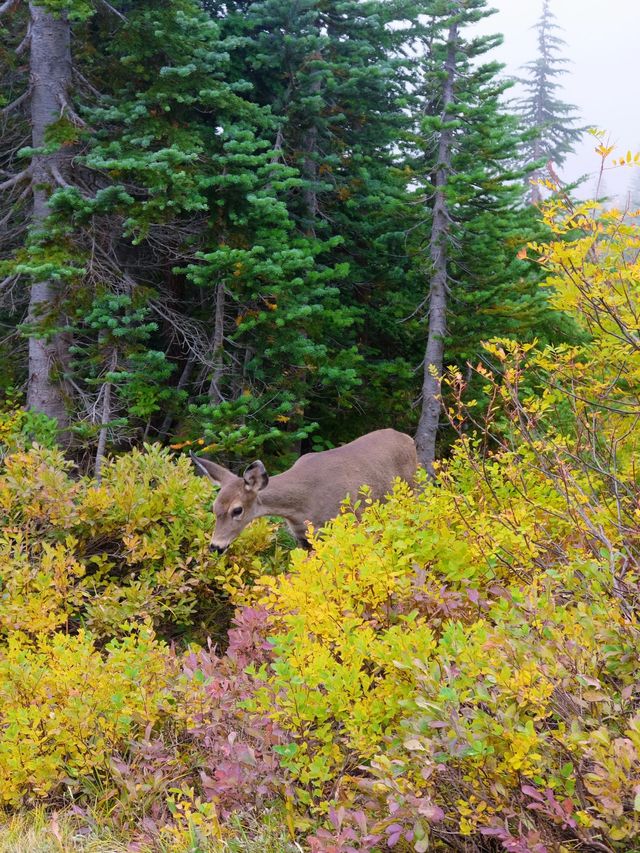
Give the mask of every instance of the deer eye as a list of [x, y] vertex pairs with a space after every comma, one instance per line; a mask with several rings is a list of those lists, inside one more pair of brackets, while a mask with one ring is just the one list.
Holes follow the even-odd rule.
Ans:
[[239, 518], [243, 513], [243, 507], [236, 507], [231, 510], [231, 514], [233, 518]]

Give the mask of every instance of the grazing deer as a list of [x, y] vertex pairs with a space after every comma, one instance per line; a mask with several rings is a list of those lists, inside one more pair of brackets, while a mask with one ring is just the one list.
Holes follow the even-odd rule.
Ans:
[[210, 545], [211, 550], [222, 554], [252, 519], [268, 515], [279, 516], [285, 519], [299, 546], [308, 547], [306, 527], [310, 522], [316, 530], [339, 513], [341, 503], [348, 495], [355, 498], [362, 485], [370, 486], [373, 500], [382, 499], [391, 490], [395, 477], [412, 483], [417, 466], [416, 448], [412, 437], [391, 429], [383, 429], [365, 435], [343, 446], [320, 452], [306, 454], [299, 458], [290, 469], [279, 475], [269, 477], [262, 462], [256, 461], [249, 465], [242, 476], [237, 476], [219, 464], [191, 455], [194, 465], [215, 484], [221, 487], [213, 507], [217, 522]]

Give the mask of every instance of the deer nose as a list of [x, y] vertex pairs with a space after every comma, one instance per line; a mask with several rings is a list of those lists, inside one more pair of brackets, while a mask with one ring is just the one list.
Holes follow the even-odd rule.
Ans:
[[209, 548], [210, 552], [212, 553], [216, 553], [220, 555], [223, 554], [226, 549], [227, 546], [223, 547], [217, 545], [211, 544]]

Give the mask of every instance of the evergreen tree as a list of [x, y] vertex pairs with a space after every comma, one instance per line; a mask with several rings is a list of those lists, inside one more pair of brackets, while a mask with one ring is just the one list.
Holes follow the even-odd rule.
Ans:
[[[104, 452], [145, 438], [189, 440], [201, 436], [226, 459], [263, 453], [290, 457], [304, 448], [329, 446], [389, 424], [412, 431], [424, 337], [421, 310], [428, 278], [434, 323], [426, 366], [473, 358], [481, 339], [493, 333], [555, 334], [552, 319], [542, 306], [535, 273], [515, 253], [534, 233], [532, 213], [520, 204], [518, 175], [507, 168], [517, 142], [513, 122], [499, 110], [498, 66], [479, 62], [496, 40], [469, 38], [470, 26], [486, 13], [483, 0], [424, 0], [391, 4], [382, 0], [229, 0], [113, 0], [45, 0], [38, 7], [21, 4], [5, 24], [0, 89], [5, 127], [0, 165], [1, 217], [7, 227], [0, 261], [6, 296], [2, 318], [32, 341], [60, 407], [40, 405], [81, 438], [82, 452], [99, 473]], [[35, 135], [23, 58], [33, 43], [24, 35], [32, 9], [44, 11], [64, 36], [61, 78], [53, 76], [57, 115]], [[27, 352], [6, 369], [5, 384], [28, 382]], [[426, 393], [439, 417], [438, 386]], [[28, 295], [45, 293], [30, 313]], [[32, 192], [43, 194], [36, 216]], [[33, 168], [45, 179], [32, 184]]]
[[[0, 190], [9, 194], [5, 201], [9, 208], [8, 216], [24, 216], [23, 225], [29, 224], [31, 244], [36, 245], [44, 231], [49, 212], [48, 203], [52, 193], [58, 186], [67, 186], [73, 178], [72, 153], [76, 129], [84, 124], [72, 105], [73, 68], [71, 46], [71, 21], [81, 19], [91, 12], [86, 0], [74, 0], [64, 3], [43, 1], [28, 3], [28, 12], [21, 9], [8, 26], [10, 38], [20, 31], [22, 39], [15, 49], [15, 56], [28, 55], [28, 64], [11, 63], [9, 79], [23, 90], [4, 109], [4, 115], [21, 127], [27, 120], [31, 145], [28, 164], [18, 171], [13, 171], [0, 185]], [[28, 335], [27, 407], [56, 419], [62, 428], [68, 421], [63, 375], [68, 357], [68, 339], [61, 331], [66, 273], [65, 264], [36, 263], [30, 267], [30, 285], [25, 329]], [[9, 143], [2, 154], [13, 164], [17, 162], [19, 148]], [[8, 270], [8, 280], [15, 281], [24, 272], [17, 266]], [[0, 9], [6, 16], [16, 4], [5, 2]], [[9, 138], [17, 138], [10, 129]]]
[[508, 83], [499, 80], [500, 65], [482, 59], [499, 41], [498, 36], [474, 37], [473, 24], [491, 14], [485, 0], [444, 0], [433, 5], [433, 13], [423, 33], [424, 52], [422, 86], [416, 91], [424, 116], [420, 121], [415, 143], [421, 149], [413, 165], [419, 198], [428, 214], [422, 227], [416, 229], [416, 265], [430, 283], [426, 300], [429, 317], [423, 368], [422, 408], [416, 439], [420, 461], [433, 474], [441, 410], [441, 377], [446, 364], [458, 364], [462, 369], [467, 361], [478, 357], [481, 341], [494, 335], [551, 338], [565, 334], [560, 316], [549, 310], [538, 286], [538, 275], [531, 265], [518, 259], [517, 251], [538, 233], [533, 212], [523, 206], [522, 170], [514, 171], [512, 154], [521, 140], [516, 119], [504, 111], [501, 98]]
[[354, 324], [342, 330], [338, 341], [342, 358], [355, 346], [361, 355], [358, 386], [336, 398], [313, 386], [305, 410], [306, 418], [320, 421], [326, 440], [353, 437], [387, 422], [391, 408], [397, 424], [412, 429], [410, 403], [414, 388], [415, 338], [412, 327], [401, 321], [416, 309], [416, 294], [407, 290], [408, 259], [405, 242], [407, 218], [407, 180], [399, 150], [409, 122], [405, 98], [413, 72], [412, 63], [401, 55], [413, 32], [395, 25], [399, 19], [417, 18], [424, 4], [402, 7], [374, 0], [364, 3], [353, 0], [311, 1], [293, 4], [284, 0], [262, 0], [225, 4], [208, 0], [206, 8], [222, 22], [223, 29], [239, 39], [232, 57], [235, 68], [253, 83], [255, 98], [278, 118], [272, 145], [277, 162], [293, 168], [299, 176], [299, 183], [280, 195], [301, 234], [334, 243], [318, 260], [341, 270], [342, 276], [334, 278], [342, 307], [350, 310]]
[[[98, 465], [111, 419], [111, 435], [125, 437], [123, 415], [129, 434], [165, 435], [177, 422], [189, 432], [201, 432], [224, 451], [250, 454], [266, 440], [288, 432], [295, 443], [314, 427], [296, 416], [312, 393], [343, 395], [357, 382], [355, 349], [342, 346], [343, 332], [353, 324], [352, 310], [339, 302], [337, 285], [346, 267], [321, 258], [332, 251], [337, 240], [297, 229], [282, 198], [299, 190], [302, 183], [295, 169], [280, 162], [271, 147], [277, 126], [267, 107], [245, 97], [250, 85], [233, 71], [229, 60], [238, 39], [221, 35], [219, 25], [188, 0], [169, 0], [163, 3], [120, 4], [113, 15], [101, 12], [76, 30], [78, 72], [95, 92], [96, 105], [84, 112], [92, 133], [73, 141], [78, 174], [73, 184], [63, 178], [49, 202], [48, 230], [18, 269], [33, 276], [43, 263], [54, 264], [57, 277], [62, 274], [58, 248], [64, 244], [67, 310], [76, 318], [66, 333], [81, 335], [83, 356], [65, 364], [65, 376], [72, 386], [84, 443], [93, 434], [98, 442]], [[150, 350], [178, 367], [175, 394], [153, 396], [154, 405], [142, 422], [140, 405], [131, 405], [111, 360], [146, 371], [148, 365], [112, 344], [105, 309], [126, 296], [134, 311], [144, 311], [152, 324], [147, 337]]]
[[[566, 72], [567, 60], [559, 54], [566, 43], [559, 34], [561, 28], [555, 23], [556, 17], [551, 10], [550, 0], [543, 0], [542, 13], [536, 26], [538, 50], [538, 57], [524, 66], [528, 76], [520, 79], [526, 94], [517, 102], [517, 111], [521, 117], [523, 126], [529, 133], [528, 138], [521, 150], [525, 163], [536, 165], [536, 170], [530, 178], [539, 179], [543, 173], [541, 164], [551, 160], [557, 167], [561, 167], [586, 129], [579, 125], [580, 118], [576, 107], [562, 101], [559, 96], [561, 85], [560, 79]], [[530, 201], [535, 204], [541, 200], [539, 185], [531, 184]]]

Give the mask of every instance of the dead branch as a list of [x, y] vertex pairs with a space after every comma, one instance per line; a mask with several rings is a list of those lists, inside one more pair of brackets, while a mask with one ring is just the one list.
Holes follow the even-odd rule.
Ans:
[[113, 7], [107, 0], [100, 0], [101, 4], [110, 12], [120, 19], [121, 21], [126, 22], [127, 18], [118, 10]]
[[103, 94], [97, 89], [93, 85], [78, 69], [74, 68], [72, 70], [75, 77], [97, 98], [102, 98]]
[[77, 114], [64, 94], [60, 94], [58, 97], [61, 107], [61, 113], [67, 116], [75, 126], [85, 128], [88, 126], [86, 121]]
[[26, 91], [12, 102], [6, 106], [0, 109], [0, 116], [4, 117], [8, 115], [18, 109], [29, 97], [31, 93], [31, 86]]
[[26, 169], [21, 172], [13, 176], [9, 179], [1, 183], [0, 184], [0, 191], [7, 190], [18, 184], [22, 181], [28, 179], [30, 176], [30, 169]]
[[30, 46], [32, 26], [31, 21], [29, 21], [27, 31], [24, 37], [18, 46], [15, 51], [16, 56], [21, 56], [26, 50]]

